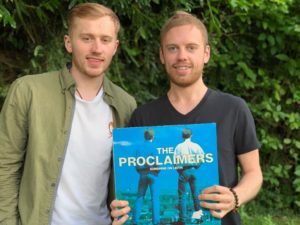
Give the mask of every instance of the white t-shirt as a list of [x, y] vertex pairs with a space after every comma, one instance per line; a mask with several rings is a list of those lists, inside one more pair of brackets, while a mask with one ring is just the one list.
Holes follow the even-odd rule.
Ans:
[[104, 225], [111, 224], [110, 214], [107, 205], [107, 190], [110, 171], [110, 166], [112, 145], [112, 141], [110, 127], [113, 120], [110, 108], [103, 100], [103, 90], [101, 89], [97, 96], [91, 101], [85, 101], [76, 96], [76, 100], [75, 109], [70, 136], [65, 157], [54, 206], [52, 221], [52, 225]]

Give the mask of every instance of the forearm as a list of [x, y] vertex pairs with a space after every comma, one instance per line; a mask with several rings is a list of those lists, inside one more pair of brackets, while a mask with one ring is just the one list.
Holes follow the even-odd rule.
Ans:
[[238, 156], [242, 171], [242, 175], [240, 180], [236, 187], [233, 187], [237, 194], [239, 199], [239, 205], [245, 204], [247, 202], [255, 197], [259, 191], [262, 185], [263, 179], [262, 173], [259, 162], [259, 154], [258, 150], [254, 150], [254, 151]]
[[4, 169], [4, 166], [2, 160], [0, 163], [0, 218], [0, 225], [5, 224], [17, 224], [18, 218], [19, 218], [18, 207], [19, 180], [20, 178], [19, 172], [16, 173], [12, 171], [12, 168], [6, 169]]
[[248, 173], [243, 175], [240, 181], [236, 187], [233, 187], [233, 188], [236, 192], [238, 196], [239, 204], [239, 206], [244, 204], [246, 203], [255, 197], [259, 191], [262, 185], [262, 175], [261, 171], [253, 171], [252, 172], [248, 172]]
[[16, 224], [12, 221], [17, 221], [19, 216], [18, 210], [19, 188], [22, 170], [23, 155], [16, 154], [14, 151], [10, 150], [4, 142], [3, 143], [4, 136], [0, 136], [0, 142], [4, 144], [0, 148], [0, 156], [1, 154], [0, 161], [0, 225], [5, 224]]
[[[222, 218], [228, 213], [233, 210], [238, 206], [244, 204], [256, 196], [261, 187], [262, 183], [262, 174], [259, 163], [259, 154], [257, 149], [238, 156], [239, 161], [242, 169], [242, 176], [237, 186], [233, 187], [232, 186], [233, 190], [229, 189], [228, 187], [216, 185], [203, 190], [199, 197], [200, 201], [201, 201], [200, 205], [205, 208], [210, 209], [213, 216], [218, 218]], [[207, 201], [214, 201], [212, 203]]]

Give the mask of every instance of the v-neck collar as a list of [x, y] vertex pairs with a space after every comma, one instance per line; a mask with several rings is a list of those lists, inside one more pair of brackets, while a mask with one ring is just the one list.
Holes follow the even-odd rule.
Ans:
[[165, 95], [166, 101], [168, 105], [168, 106], [171, 110], [172, 111], [178, 116], [182, 118], [184, 118], [188, 117], [193, 114], [194, 114], [195, 111], [198, 111], [199, 106], [200, 107], [207, 101], [208, 97], [210, 94], [212, 90], [209, 88], [208, 88], [205, 94], [198, 104], [189, 112], [187, 114], [183, 114], [177, 111], [175, 107], [172, 104], [169, 99], [167, 95]]

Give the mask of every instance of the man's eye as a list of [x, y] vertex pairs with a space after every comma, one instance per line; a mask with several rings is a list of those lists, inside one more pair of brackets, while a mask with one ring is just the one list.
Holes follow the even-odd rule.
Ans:
[[170, 46], [166, 49], [170, 52], [175, 52], [177, 49], [178, 48], [174, 46]]
[[111, 38], [104, 38], [103, 37], [102, 42], [106, 44], [111, 42]]
[[82, 40], [86, 41], [90, 41], [92, 39], [89, 37], [82, 37]]
[[191, 52], [192, 51], [194, 51], [198, 48], [195, 46], [189, 46], [188, 45], [187, 50]]
[[188, 45], [187, 49], [189, 50], [187, 51], [193, 52], [198, 50], [199, 49], [199, 45], [198, 44], [194, 44], [192, 45]]

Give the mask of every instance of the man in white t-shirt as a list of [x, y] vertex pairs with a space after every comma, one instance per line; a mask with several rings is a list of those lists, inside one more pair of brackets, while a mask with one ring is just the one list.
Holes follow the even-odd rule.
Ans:
[[3, 107], [0, 119], [0, 224], [23, 225], [110, 225], [111, 221], [109, 210], [107, 205], [113, 197], [113, 186], [111, 173], [112, 127], [124, 127], [136, 105], [135, 99], [110, 81], [105, 74], [119, 45], [118, 34], [120, 27], [119, 19], [111, 9], [96, 3], [84, 3], [77, 5], [70, 10], [67, 21], [68, 25], [68, 33], [64, 38], [65, 47], [72, 56], [72, 61], [61, 70], [32, 76], [25, 76], [18, 79], [12, 84]]

